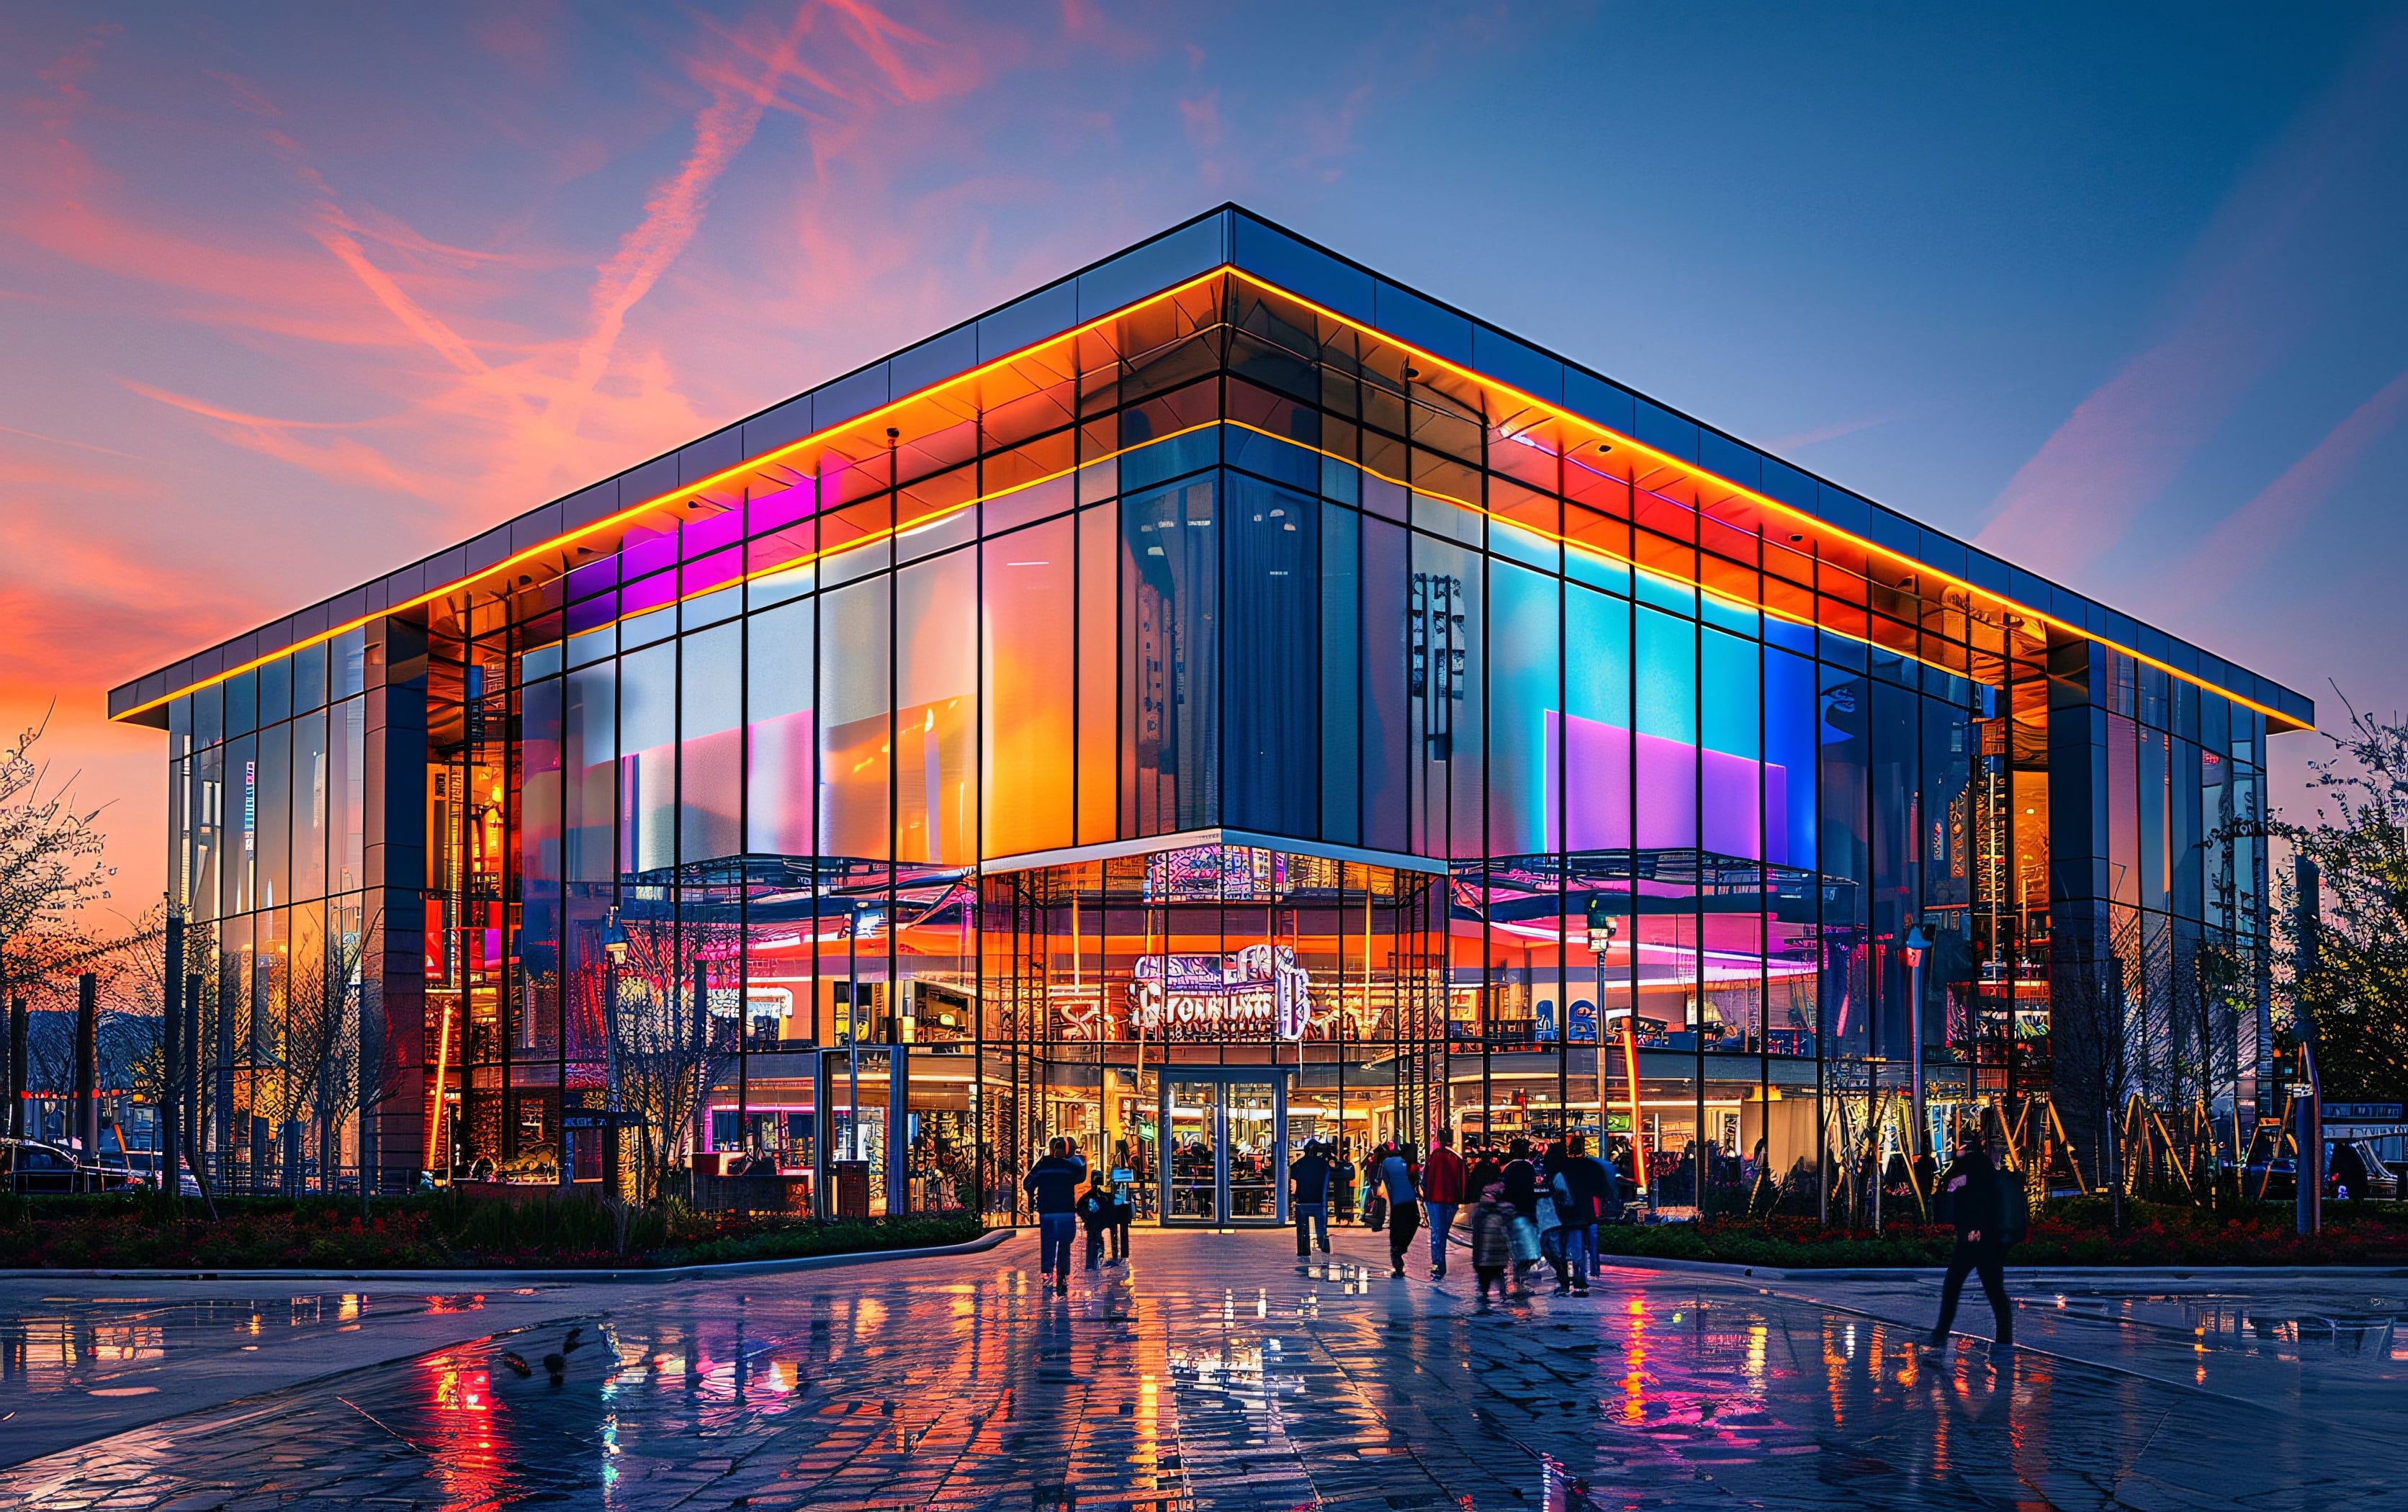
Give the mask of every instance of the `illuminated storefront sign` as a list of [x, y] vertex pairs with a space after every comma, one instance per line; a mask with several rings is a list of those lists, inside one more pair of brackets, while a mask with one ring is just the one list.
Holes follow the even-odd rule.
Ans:
[[1129, 991], [1129, 1036], [1175, 1040], [1259, 1035], [1268, 1031], [1280, 1040], [1302, 1040], [1314, 1025], [1310, 974], [1297, 963], [1290, 947], [1254, 944], [1226, 955], [1182, 954], [1144, 956], [1135, 962]]

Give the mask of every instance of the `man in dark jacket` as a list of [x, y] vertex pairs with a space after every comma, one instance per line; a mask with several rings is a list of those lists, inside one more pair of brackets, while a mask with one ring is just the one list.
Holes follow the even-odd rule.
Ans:
[[1302, 1156], [1292, 1163], [1288, 1176], [1291, 1184], [1290, 1204], [1296, 1228], [1297, 1255], [1300, 1261], [1310, 1257], [1309, 1228], [1317, 1241], [1320, 1252], [1326, 1255], [1330, 1250], [1327, 1229], [1331, 1172], [1330, 1163], [1318, 1141], [1308, 1141]]
[[1563, 1196], [1557, 1206], [1563, 1228], [1566, 1277], [1571, 1295], [1586, 1296], [1589, 1279], [1597, 1268], [1597, 1227], [1613, 1192], [1613, 1178], [1598, 1162], [1586, 1153], [1584, 1135], [1574, 1134], [1566, 1139], [1566, 1156], [1559, 1173]]
[[1056, 1294], [1066, 1294], [1070, 1251], [1079, 1227], [1076, 1212], [1080, 1186], [1085, 1176], [1085, 1162], [1071, 1151], [1068, 1141], [1058, 1136], [1049, 1142], [1049, 1154], [1033, 1166], [1022, 1183], [1033, 1199], [1040, 1238], [1040, 1278], [1051, 1276]]
[[1940, 1317], [1928, 1343], [1934, 1348], [1945, 1347], [1968, 1272], [1978, 1272], [1994, 1313], [1997, 1346], [2003, 1350], [2013, 1348], [2013, 1311], [2003, 1285], [2002, 1260], [2010, 1239], [2011, 1205], [2015, 1194], [2009, 1184], [2018, 1179], [2013, 1172], [1999, 1172], [1990, 1159], [1987, 1136], [1983, 1134], [1961, 1145], [1956, 1159], [1940, 1179], [1942, 1199], [1956, 1231], [1956, 1243], [1943, 1282]]

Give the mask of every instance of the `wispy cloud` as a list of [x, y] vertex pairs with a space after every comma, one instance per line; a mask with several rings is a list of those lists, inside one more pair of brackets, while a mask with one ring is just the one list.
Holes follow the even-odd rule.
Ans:
[[2387, 27], [2231, 193], [2192, 250], [2154, 337], [2081, 402], [2009, 482], [1978, 538], [1979, 544], [2043, 573], [2071, 578], [2113, 549], [2308, 328], [2316, 289], [2305, 266], [2320, 250], [2318, 235], [2329, 218], [2355, 211], [2354, 197], [2371, 186], [2344, 180], [2358, 143], [2396, 128], [2397, 102], [2408, 89], [2408, 20]]
[[2403, 371], [2365, 401], [2274, 480], [2218, 523], [2167, 580], [2181, 598], [2195, 604], [2210, 602], [2268, 565], [2275, 554], [2291, 544], [2323, 504], [2349, 479], [2368, 450], [2408, 420], [2408, 371]]

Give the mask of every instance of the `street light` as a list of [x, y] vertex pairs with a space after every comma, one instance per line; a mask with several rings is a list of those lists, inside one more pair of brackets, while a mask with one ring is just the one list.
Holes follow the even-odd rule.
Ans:
[[1910, 971], [1909, 1025], [1911, 1045], [1911, 1098], [1917, 1141], [1923, 1137], [1926, 1121], [1926, 1095], [1922, 1027], [1924, 968], [1931, 944], [1919, 922], [1914, 923], [1900, 950]]

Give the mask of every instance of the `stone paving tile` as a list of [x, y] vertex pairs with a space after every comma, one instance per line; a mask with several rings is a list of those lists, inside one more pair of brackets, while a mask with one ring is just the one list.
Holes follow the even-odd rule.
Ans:
[[[1613, 1271], [1588, 1301], [1541, 1297], [1482, 1317], [1469, 1307], [1469, 1278], [1390, 1280], [1377, 1238], [1346, 1232], [1333, 1262], [1299, 1275], [1280, 1234], [1140, 1234], [1133, 1267], [1075, 1277], [1069, 1299], [1044, 1294], [1026, 1238], [977, 1257], [619, 1293], [581, 1319], [574, 1350], [564, 1321], [158, 1422], [0, 1473], [0, 1506], [169, 1508], [579, 1506], [844, 1509], [1288, 1509], [1775, 1507], [2159, 1509], [2408, 1506], [2388, 1470], [2403, 1394], [2393, 1346], [2315, 1352], [2329, 1334], [2196, 1324], [2231, 1310], [2229, 1297], [2071, 1306], [2027, 1297], [2026, 1352], [2000, 1369], [1978, 1340], [1934, 1357], [1914, 1348], [1929, 1298], [1903, 1286], [1773, 1288], [1708, 1277]], [[2327, 1298], [2322, 1315], [2375, 1316], [2381, 1306]]]

